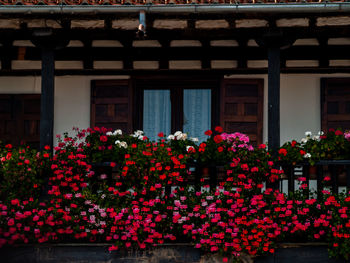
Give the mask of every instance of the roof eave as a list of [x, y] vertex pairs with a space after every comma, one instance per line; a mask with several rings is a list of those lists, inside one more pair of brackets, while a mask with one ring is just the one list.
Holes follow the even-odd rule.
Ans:
[[0, 6], [0, 14], [23, 14], [32, 15], [49, 14], [66, 14], [70, 15], [79, 14], [88, 15], [130, 13], [128, 14], [138, 13], [142, 11], [155, 14], [191, 14], [195, 13], [202, 14], [218, 14], [251, 13], [308, 13], [312, 14], [317, 13], [350, 13], [350, 2], [342, 3], [290, 3], [286, 4], [282, 3], [274, 4], [213, 4], [209, 5], [201, 4], [177, 5], [94, 5], [89, 5], [85, 6], [77, 5], [37, 6], [39, 5], [27, 6]]

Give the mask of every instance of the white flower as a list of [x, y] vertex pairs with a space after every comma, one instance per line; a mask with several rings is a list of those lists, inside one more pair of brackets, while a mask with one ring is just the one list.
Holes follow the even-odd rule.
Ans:
[[319, 135], [321, 136], [325, 134], [324, 133], [323, 131], [319, 131], [318, 134]]
[[169, 140], [174, 140], [175, 138], [175, 136], [171, 134], [166, 138]]
[[139, 136], [142, 135], [143, 135], [144, 132], [142, 130], [138, 130], [134, 133]]
[[123, 148], [127, 148], [128, 146], [126, 142], [124, 141], [120, 142], [122, 141], [116, 140], [115, 143], [118, 147]]
[[182, 134], [182, 132], [180, 131], [176, 131], [174, 134], [175, 138], [176, 137]]
[[302, 144], [305, 144], [308, 140], [308, 138], [302, 138], [301, 141]]
[[175, 139], [180, 140], [186, 140], [187, 136], [187, 134], [186, 133], [182, 133], [174, 136], [177, 138]]
[[310, 137], [311, 137], [312, 133], [311, 131], [306, 131], [305, 134], [305, 136]]
[[114, 131], [113, 134], [114, 135], [122, 135], [122, 131], [119, 129], [118, 129]]
[[310, 158], [311, 156], [311, 154], [310, 153], [306, 153], [304, 156], [304, 158]]
[[311, 138], [314, 140], [318, 140], [316, 141], [320, 140], [320, 136], [318, 135], [316, 135]]
[[134, 137], [138, 137], [142, 135], [143, 135], [144, 132], [140, 130], [136, 130], [138, 131], [135, 131], [133, 135], [130, 136]]
[[194, 142], [198, 142], [200, 140], [198, 138], [192, 137], [189, 139]]
[[109, 131], [105, 134], [108, 136], [112, 136], [114, 134], [110, 131]]
[[120, 147], [125, 148], [129, 147], [128, 146], [126, 142], [124, 141], [120, 143]]

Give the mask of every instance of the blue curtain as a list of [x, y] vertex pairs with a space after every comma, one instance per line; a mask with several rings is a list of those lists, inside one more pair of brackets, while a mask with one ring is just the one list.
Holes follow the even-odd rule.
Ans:
[[162, 132], [167, 135], [171, 133], [171, 111], [170, 90], [144, 90], [144, 95], [143, 118], [143, 129], [145, 134], [149, 139], [154, 140], [158, 140], [158, 133]]
[[199, 142], [203, 141], [207, 139], [207, 136], [203, 134], [206, 130], [211, 129], [211, 89], [184, 89], [184, 124], [183, 128], [184, 132], [188, 133], [189, 137], [197, 137], [199, 140]]

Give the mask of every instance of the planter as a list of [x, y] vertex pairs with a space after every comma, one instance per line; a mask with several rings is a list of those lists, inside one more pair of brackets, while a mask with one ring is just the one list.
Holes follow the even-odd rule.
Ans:
[[[24, 245], [16, 247], [6, 248], [0, 249], [1, 262], [8, 263], [89, 263], [122, 263], [141, 262], [164, 263], [172, 262], [181, 263], [190, 263], [194, 262], [203, 263], [223, 263], [222, 256], [201, 253], [201, 251], [188, 244], [167, 244], [155, 247], [153, 250], [141, 251], [126, 251], [108, 252], [108, 244], [48, 244], [46, 245]], [[253, 258], [246, 255], [242, 256], [242, 263], [305, 263], [336, 263], [347, 262], [340, 260], [329, 259], [326, 244], [318, 244], [308, 243], [306, 244], [281, 244], [276, 250], [275, 254], [270, 256]]]
[[336, 263], [347, 262], [346, 260], [342, 260], [330, 259], [328, 255], [327, 244], [309, 243], [302, 244], [298, 243], [292, 243], [288, 244], [280, 244], [279, 248], [276, 249], [275, 254], [265, 257], [259, 257], [255, 258], [254, 262], [259, 263]]

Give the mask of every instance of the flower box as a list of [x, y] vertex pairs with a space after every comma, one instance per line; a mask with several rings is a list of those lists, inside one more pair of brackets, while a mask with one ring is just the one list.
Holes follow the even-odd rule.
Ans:
[[[142, 262], [169, 263], [173, 262], [180, 263], [195, 263], [199, 262], [204, 263], [209, 263], [216, 262], [220, 263], [224, 261], [222, 256], [210, 254], [211, 253], [204, 254], [198, 249], [194, 248], [191, 244], [165, 244], [158, 246], [151, 250], [121, 251], [108, 252], [108, 247], [110, 244], [99, 243], [101, 244], [70, 244], [26, 245], [10, 248], [4, 248], [0, 249], [0, 255], [2, 262], [11, 263], [26, 263], [30, 262], [43, 263], [63, 262], [76, 263], [113, 263], [136, 262]], [[278, 246], [274, 255], [262, 257], [252, 257], [242, 254], [241, 259], [243, 263], [302, 263], [306, 262], [311, 263], [338, 263], [347, 262], [344, 260], [329, 259], [326, 244], [318, 243], [283, 243]], [[233, 260], [228, 259], [229, 263]]]

